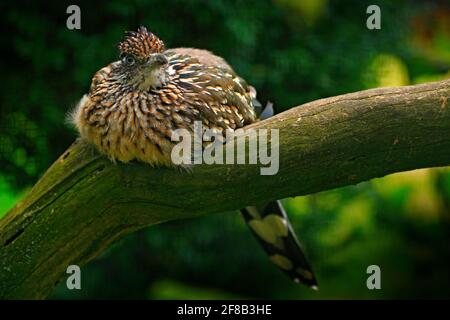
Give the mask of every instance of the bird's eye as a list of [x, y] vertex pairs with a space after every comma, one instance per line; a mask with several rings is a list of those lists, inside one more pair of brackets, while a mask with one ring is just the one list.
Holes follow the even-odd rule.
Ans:
[[130, 55], [125, 55], [127, 56], [123, 57], [123, 62], [127, 64], [128, 65], [133, 65], [135, 63], [135, 59], [134, 57]]

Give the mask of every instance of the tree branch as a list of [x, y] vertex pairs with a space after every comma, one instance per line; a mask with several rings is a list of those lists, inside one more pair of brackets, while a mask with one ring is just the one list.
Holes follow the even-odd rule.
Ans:
[[375, 89], [318, 100], [289, 110], [272, 118], [252, 125], [253, 128], [280, 129], [280, 169], [276, 176], [262, 176], [257, 165], [196, 165], [191, 173], [165, 168], [152, 168], [143, 164], [113, 164], [84, 143], [76, 142], [52, 165], [24, 199], [0, 221], [0, 298], [45, 298], [70, 264], [85, 264], [107, 248], [112, 242], [137, 229], [166, 221], [237, 209], [248, 205], [287, 197], [307, 194], [356, 183], [395, 172], [450, 164], [450, 100], [450, 80], [415, 86]]

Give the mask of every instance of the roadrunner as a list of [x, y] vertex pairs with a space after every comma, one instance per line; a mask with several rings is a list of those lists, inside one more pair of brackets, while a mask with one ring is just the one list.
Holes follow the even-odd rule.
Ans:
[[[256, 91], [234, 72], [225, 60], [205, 50], [187, 48], [165, 49], [163, 41], [144, 27], [140, 27], [136, 32], [127, 32], [118, 46], [120, 59], [99, 70], [93, 77], [89, 93], [83, 96], [72, 114], [72, 121], [78, 130], [81, 138], [96, 146], [98, 150], [113, 160], [124, 162], [135, 160], [147, 163], [153, 166], [175, 166], [171, 160], [171, 152], [175, 142], [170, 138], [175, 129], [185, 129], [193, 133], [194, 122], [199, 120], [204, 128], [222, 131], [239, 129], [258, 120], [256, 109], [257, 104]], [[281, 203], [277, 201], [260, 207], [247, 207], [241, 210], [243, 216], [249, 227], [269, 256], [272, 261], [295, 281], [316, 288], [315, 276], [301, 248]]]

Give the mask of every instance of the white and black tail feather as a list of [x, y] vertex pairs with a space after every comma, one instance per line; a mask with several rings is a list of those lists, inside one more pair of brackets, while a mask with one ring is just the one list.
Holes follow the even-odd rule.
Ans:
[[[304, 284], [314, 289], [318, 289], [316, 278], [313, 271], [299, 242], [288, 218], [280, 201], [273, 201], [263, 206], [259, 207], [251, 206], [240, 210], [247, 224], [266, 252], [269, 256], [271, 261], [275, 264], [292, 279], [296, 282]], [[273, 103], [268, 102], [264, 108], [260, 102], [256, 99], [256, 90], [251, 86], [252, 99], [252, 103], [261, 121], [274, 115]]]
[[262, 207], [254, 207], [256, 206], [247, 207], [241, 210], [243, 216], [247, 224], [266, 252], [269, 256], [271, 261], [275, 264], [292, 279], [296, 282], [302, 283], [314, 289], [317, 289], [317, 282], [314, 273], [298, 240], [280, 201], [274, 201]]

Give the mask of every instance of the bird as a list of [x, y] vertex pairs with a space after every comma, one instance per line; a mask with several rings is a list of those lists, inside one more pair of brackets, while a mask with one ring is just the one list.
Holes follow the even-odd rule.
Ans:
[[[258, 113], [261, 105], [256, 98], [256, 90], [237, 74], [224, 59], [207, 50], [192, 48], [180, 48], [166, 49], [164, 42], [142, 25], [135, 31], [127, 31], [118, 45], [119, 59], [102, 68], [94, 74], [88, 93], [83, 96], [70, 115], [70, 120], [79, 132], [80, 138], [95, 146], [98, 151], [108, 156], [111, 160], [126, 163], [132, 161], [139, 161], [155, 167], [176, 167], [171, 159], [171, 152], [176, 142], [170, 138], [176, 129], [185, 129], [192, 134], [195, 121], [200, 121], [203, 127], [216, 131], [229, 130], [234, 131], [260, 120]], [[304, 251], [297, 238], [281, 202], [272, 201], [264, 205], [244, 207], [241, 211], [244, 220], [273, 263], [295, 281], [317, 290], [317, 280]], [[269, 106], [262, 114], [272, 114]]]

